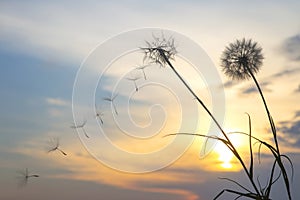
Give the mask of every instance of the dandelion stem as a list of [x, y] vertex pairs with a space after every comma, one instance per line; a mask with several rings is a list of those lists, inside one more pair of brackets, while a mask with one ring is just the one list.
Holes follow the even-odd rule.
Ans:
[[[285, 184], [289, 199], [290, 200], [292, 199], [291, 194], [287, 173], [284, 166], [282, 162], [281, 155], [279, 149], [279, 147], [277, 137], [275, 124], [269, 110], [265, 99], [262, 91], [257, 80], [251, 70], [247, 67], [247, 69], [249, 72], [249, 73], [254, 81], [262, 99], [263, 103], [267, 113], [269, 121], [273, 136], [276, 147], [276, 151], [277, 155], [276, 156], [274, 155], [282, 173], [284, 178]], [[270, 184], [272, 184], [273, 175], [271, 177]], [[270, 189], [268, 190], [271, 190], [271, 185], [270, 185]], [[274, 169], [273, 168], [272, 173], [273, 173]]]
[[270, 124], [272, 131], [274, 139], [274, 140], [276, 147], [277, 153], [280, 154], [279, 149], [279, 147], [277, 139], [276, 128], [271, 115], [269, 110], [265, 99], [262, 91], [257, 80], [252, 72], [248, 67], [246, 64], [246, 66], [248, 71], [254, 81], [257, 88], [259, 92], [263, 102], [265, 108], [267, 113]]
[[173, 71], [186, 87], [190, 92], [193, 96], [201, 105], [209, 115], [222, 133], [228, 142], [229, 148], [239, 161], [241, 164], [251, 183], [256, 192], [259, 197], [261, 197], [260, 193], [255, 183], [244, 162], [240, 156], [238, 152], [218, 122], [210, 111], [203, 102], [194, 92], [186, 82], [177, 71], [171, 63], [165, 54], [163, 49], [158, 48], [157, 50], [158, 50], [160, 54], [164, 59], [169, 66]]

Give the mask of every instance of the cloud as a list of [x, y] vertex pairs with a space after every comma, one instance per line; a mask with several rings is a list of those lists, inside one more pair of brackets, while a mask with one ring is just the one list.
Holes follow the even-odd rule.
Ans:
[[286, 39], [283, 44], [282, 47], [282, 49], [285, 55], [290, 59], [294, 61], [300, 61], [300, 34], [298, 34], [293, 36], [292, 36]]
[[[5, 46], [6, 50], [19, 52], [35, 56], [47, 60], [57, 60], [66, 62], [77, 63], [82, 61], [95, 46], [110, 36], [111, 32], [115, 34], [114, 29], [121, 29], [122, 23], [118, 18], [122, 18], [124, 13], [133, 13], [134, 11], [115, 3], [109, 2], [93, 3], [95, 4], [85, 3], [64, 5], [73, 9], [65, 10], [61, 4], [53, 2], [29, 4], [22, 3], [18, 4], [1, 2], [0, 11], [0, 24], [1, 28], [0, 35], [0, 42]], [[115, 15], [115, 17], [107, 21], [107, 16]], [[79, 16], [78, 13], [90, 13], [87, 15], [83, 15]], [[77, 65], [71, 65], [77, 67]]]
[[219, 88], [231, 88], [237, 84], [238, 82], [230, 80], [228, 81], [226, 81], [222, 86], [221, 84]]
[[[284, 69], [275, 73], [270, 75], [271, 76], [264, 77], [265, 82], [260, 83], [261, 88], [265, 91], [263, 92], [272, 92], [272, 90], [266, 87], [270, 85], [271, 85], [272, 81], [273, 83], [275, 79], [277, 79], [285, 77], [296, 76], [299, 72], [300, 74], [300, 67], [295, 67], [297, 68], [288, 69]], [[219, 85], [219, 89], [229, 88], [229, 89], [239, 84], [239, 82], [230, 80], [229, 80], [224, 83], [225, 84]], [[248, 94], [256, 92], [257, 90], [256, 86], [252, 86], [250, 87], [242, 90], [242, 94]], [[293, 91], [295, 92], [300, 92], [300, 83], [298, 87], [298, 88]]]
[[291, 135], [293, 135], [300, 136], [300, 120], [297, 120], [292, 122], [288, 125], [285, 125], [281, 127], [280, 128], [279, 130], [284, 133]]
[[292, 69], [285, 69], [270, 76], [272, 77], [269, 78], [277, 78], [288, 75], [294, 75], [296, 73], [300, 72], [300, 68], [294, 68]]
[[68, 101], [64, 100], [60, 98], [51, 98], [49, 97], [45, 99], [45, 100], [48, 105], [55, 106], [68, 106], [72, 104]]
[[[257, 90], [256, 86], [252, 86], [248, 88], [243, 90], [242, 93], [243, 94], [250, 94], [256, 92], [257, 92]], [[262, 82], [260, 85], [261, 89], [265, 92], [271, 92], [272, 90], [267, 88], [268, 85], [270, 85], [270, 82]]]
[[294, 118], [296, 118], [300, 117], [300, 110], [299, 110], [295, 112]]
[[300, 93], [300, 85], [299, 83], [298, 88], [295, 89], [296, 94], [297, 93]]
[[300, 115], [300, 111], [296, 111], [292, 120], [288, 121], [284, 121], [277, 123], [280, 125], [276, 128], [278, 128], [278, 131], [282, 133], [282, 135], [279, 135], [280, 139], [289, 146], [298, 147], [300, 147], [300, 121], [299, 117]]

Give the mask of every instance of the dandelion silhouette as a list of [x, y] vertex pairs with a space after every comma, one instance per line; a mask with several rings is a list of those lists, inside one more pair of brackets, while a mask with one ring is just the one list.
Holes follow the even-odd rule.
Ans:
[[[254, 74], [258, 72], [262, 64], [263, 57], [261, 52], [262, 50], [257, 44], [251, 40], [242, 39], [230, 44], [223, 53], [221, 59], [223, 70], [230, 78], [239, 80], [253, 78], [263, 100], [268, 115], [276, 146], [275, 148], [272, 145], [253, 136], [251, 132], [251, 120], [250, 115], [248, 115], [249, 125], [249, 133], [241, 132], [236, 132], [226, 133], [205, 104], [195, 93], [192, 89], [178, 72], [171, 61], [175, 60], [175, 56], [177, 52], [173, 38], [158, 38], [153, 36], [154, 41], [150, 42], [146, 41], [147, 47], [140, 48], [144, 53], [144, 61], [147, 60], [151, 63], [159, 64], [162, 67], [170, 67], [176, 75], [211, 118], [221, 132], [223, 137], [211, 136], [195, 133], [175, 133], [166, 135], [166, 136], [183, 135], [191, 135], [203, 137], [220, 141], [231, 151], [242, 167], [245, 174], [249, 182], [249, 190], [248, 188], [233, 180], [226, 178], [220, 178], [235, 184], [242, 191], [238, 191], [230, 189], [223, 189], [213, 200], [217, 199], [225, 192], [231, 193], [237, 195], [236, 199], [243, 197], [259, 200], [270, 200], [271, 189], [274, 183], [277, 182], [280, 177], [283, 177], [289, 199], [292, 200], [291, 196], [288, 176], [284, 164], [282, 163], [282, 159], [286, 159], [291, 165], [293, 175], [293, 166], [288, 156], [280, 154], [277, 139], [275, 125], [269, 111], [261, 90]], [[270, 172], [270, 176], [267, 181], [267, 185], [262, 187], [259, 180], [255, 180], [254, 175], [254, 169], [252, 145], [252, 139], [263, 145], [269, 149], [274, 157], [274, 162]], [[250, 163], [248, 167], [244, 160], [227, 135], [228, 134], [237, 133], [245, 135], [249, 137], [249, 145]], [[275, 171], [275, 170], [278, 165], [280, 172], [277, 177]]]
[[162, 67], [164, 67], [169, 64], [170, 60], [175, 60], [175, 56], [177, 53], [176, 47], [175, 46], [175, 42], [174, 38], [170, 37], [168, 39], [164, 37], [163, 33], [162, 32], [162, 37], [157, 37], [153, 34], [153, 41], [150, 42], [146, 41], [147, 47], [143, 48], [139, 48], [144, 52], [144, 56], [143, 61], [148, 60], [152, 63], [158, 64]]
[[114, 94], [116, 95], [112, 97], [106, 97], [102, 99], [109, 102], [111, 102], [111, 103], [113, 106], [114, 110], [117, 116], [118, 114], [118, 110], [117, 112], [116, 106], [114, 102], [115, 98], [119, 95], [118, 94]]
[[40, 176], [36, 174], [29, 174], [28, 168], [27, 168], [23, 171], [21, 171], [17, 172], [21, 175], [17, 177], [19, 180], [18, 186], [26, 186], [30, 178], [36, 178]]
[[75, 126], [74, 122], [72, 126], [69, 126], [74, 129], [78, 129], [81, 128], [87, 138], [89, 138], [89, 137], [86, 132], [84, 128], [85, 125], [87, 121], [85, 120], [82, 124], [76, 125]]
[[104, 123], [103, 118], [102, 118], [104, 114], [101, 110], [102, 109], [98, 109], [96, 104], [95, 103], [95, 107], [96, 113], [95, 118], [100, 120], [101, 124], [103, 124]]
[[[259, 195], [260, 199], [269, 199], [271, 188], [274, 183], [280, 178], [274, 178], [276, 163], [279, 168], [281, 174], [283, 178], [289, 200], [292, 200], [289, 179], [285, 166], [282, 161], [282, 159], [288, 160], [293, 169], [293, 165], [289, 157], [285, 155], [280, 153], [278, 141], [277, 137], [277, 133], [275, 124], [271, 115], [261, 88], [255, 76], [255, 75], [259, 70], [262, 65], [262, 62], [264, 58], [262, 54], [262, 48], [258, 46], [258, 44], [250, 39], [247, 40], [244, 38], [229, 44], [225, 49], [221, 57], [221, 66], [225, 74], [230, 78], [234, 80], [242, 80], [252, 78], [255, 84], [262, 99], [268, 118], [273, 136], [273, 139], [275, 143], [275, 147], [266, 143], [261, 143], [268, 147], [272, 153], [275, 160], [272, 168], [270, 177], [268, 185], [260, 192], [263, 193]], [[253, 178], [253, 163], [252, 159], [251, 139], [252, 137], [250, 133], [249, 137], [251, 156], [251, 166], [250, 170], [251, 178]]]
[[67, 154], [59, 147], [60, 145], [59, 138], [55, 137], [57, 138], [51, 138], [48, 142], [47, 153], [54, 152], [54, 151], [58, 151], [64, 155], [66, 156]]
[[233, 79], [239, 79], [239, 80], [251, 78], [253, 79], [259, 92], [265, 107], [269, 120], [274, 136], [274, 138], [278, 152], [279, 154], [279, 148], [277, 140], [276, 131], [275, 125], [272, 118], [262, 91], [260, 86], [254, 74], [258, 72], [262, 64], [262, 61], [264, 58], [262, 54], [262, 49], [257, 43], [252, 41], [251, 39], [247, 40], [244, 38], [241, 40], [237, 40], [233, 43], [230, 43], [228, 47], [224, 51], [221, 58], [221, 65], [226, 75]]
[[257, 73], [262, 65], [262, 62], [264, 58], [262, 54], [262, 49], [257, 43], [252, 41], [251, 39], [247, 40], [244, 38], [241, 40], [237, 40], [233, 43], [230, 43], [223, 52], [221, 59], [221, 65], [224, 73], [231, 78], [235, 80], [240, 80], [247, 79], [253, 76]]
[[145, 68], [149, 67], [151, 65], [142, 65], [135, 68], [137, 70], [141, 70], [143, 74], [144, 80], [148, 80], [147, 79], [145, 71]]
[[125, 78], [128, 80], [133, 82], [135, 87], [135, 90], [138, 91], [138, 88], [136, 82], [139, 78], [140, 80], [140, 77], [136, 76], [135, 77]]

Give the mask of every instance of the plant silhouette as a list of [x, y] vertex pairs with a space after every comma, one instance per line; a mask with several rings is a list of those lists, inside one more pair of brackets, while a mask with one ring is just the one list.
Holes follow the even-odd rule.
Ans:
[[84, 128], [85, 124], [86, 124], [87, 120], [84, 120], [82, 124], [77, 124], [79, 125], [72, 123], [74, 124], [70, 126], [70, 128], [77, 129], [81, 128], [87, 138], [89, 138], [89, 137], [86, 132]]
[[248, 41], [244, 38], [240, 40], [236, 40], [234, 43], [230, 43], [225, 49], [222, 54], [221, 59], [221, 65], [224, 73], [230, 78], [234, 80], [242, 80], [246, 79], [253, 78], [254, 74], [258, 73], [258, 72], [261, 67], [263, 63], [264, 58], [262, 52], [262, 48], [255, 42], [250, 39]]
[[276, 162], [283, 177], [289, 199], [292, 199], [291, 194], [289, 180], [285, 167], [282, 161], [282, 158], [288, 159], [290, 163], [290, 158], [285, 155], [281, 154], [280, 151], [277, 136], [277, 132], [276, 127], [268, 107], [266, 100], [264, 96], [261, 88], [255, 76], [255, 75], [259, 70], [262, 65], [263, 56], [261, 52], [262, 48], [258, 46], [258, 44], [250, 39], [247, 40], [244, 38], [229, 44], [224, 51], [221, 58], [221, 65], [226, 75], [233, 79], [243, 80], [244, 79], [252, 78], [257, 88], [263, 102], [267, 115], [275, 144], [275, 148], [270, 149], [275, 159], [274, 167], [271, 172], [267, 194], [268, 199], [271, 191], [272, 182], [277, 178], [274, 177], [274, 173]]
[[18, 181], [18, 186], [23, 187], [21, 186], [26, 186], [30, 178], [36, 178], [40, 176], [36, 174], [29, 174], [28, 168], [27, 168], [23, 171], [21, 171], [17, 172], [21, 175], [17, 177], [19, 182]]
[[54, 151], [58, 151], [65, 156], [67, 155], [60, 147], [60, 145], [59, 138], [55, 137], [56, 138], [51, 138], [48, 142], [47, 153], [54, 152]]
[[[230, 78], [238, 80], [247, 79], [251, 77], [254, 81], [262, 98], [269, 120], [275, 143], [275, 147], [268, 143], [253, 136], [252, 137], [251, 122], [251, 118], [249, 114], [247, 114], [249, 123], [249, 133], [241, 132], [232, 132], [226, 133], [205, 104], [195, 93], [183, 78], [178, 72], [172, 63], [175, 59], [177, 52], [174, 38], [165, 38], [162, 33], [162, 37], [157, 37], [153, 35], [153, 41], [146, 41], [146, 47], [139, 48], [144, 52], [144, 61], [160, 65], [162, 67], [170, 67], [175, 74], [210, 117], [217, 126], [223, 137], [215, 136], [208, 136], [203, 134], [193, 133], [175, 133], [166, 135], [166, 136], [179, 135], [193, 135], [203, 137], [220, 141], [231, 151], [241, 166], [250, 184], [250, 189], [231, 179], [225, 178], [221, 178], [235, 184], [240, 190], [224, 189], [213, 199], [217, 199], [225, 192], [227, 192], [238, 196], [234, 199], [244, 197], [257, 200], [270, 200], [271, 189], [274, 184], [278, 181], [280, 177], [283, 177], [289, 200], [292, 199], [290, 190], [289, 181], [285, 167], [282, 162], [282, 158], [287, 159], [293, 168], [293, 166], [288, 156], [280, 154], [275, 125], [269, 111], [261, 89], [254, 75], [254, 74], [258, 72], [262, 64], [263, 56], [261, 52], [262, 50], [257, 44], [251, 40], [242, 39], [230, 44], [225, 50], [221, 58], [223, 70]], [[262, 187], [259, 180], [254, 178], [254, 165], [253, 160], [252, 139], [259, 143], [261, 148], [262, 144], [269, 149], [274, 157], [274, 161], [270, 171], [270, 176], [266, 187]], [[249, 146], [250, 162], [248, 166], [227, 135], [235, 133], [241, 134], [247, 136], [249, 140]], [[275, 173], [276, 166], [280, 168], [280, 173], [277, 177]]]

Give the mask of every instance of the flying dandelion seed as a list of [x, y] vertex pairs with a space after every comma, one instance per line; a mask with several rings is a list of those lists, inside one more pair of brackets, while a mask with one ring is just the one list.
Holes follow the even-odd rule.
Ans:
[[262, 54], [262, 48], [258, 46], [258, 44], [250, 39], [246, 40], [244, 37], [242, 40], [237, 40], [233, 43], [230, 43], [225, 49], [222, 54], [221, 59], [221, 64], [223, 72], [229, 77], [235, 80], [241, 80], [250, 78], [252, 76], [251, 73], [256, 74], [259, 70], [262, 65], [264, 58]]
[[138, 91], [138, 88], [136, 82], [139, 78], [140, 80], [140, 77], [136, 76], [135, 77], [127, 78], [126, 79], [133, 82], [135, 87], [135, 90]]
[[96, 111], [95, 118], [99, 120], [100, 120], [101, 124], [104, 124], [103, 118], [101, 118], [105, 115], [104, 114], [101, 110], [102, 109], [97, 108], [97, 106], [95, 103], [95, 113]]
[[106, 97], [102, 99], [109, 102], [111, 102], [111, 103], [113, 106], [115, 112], [117, 116], [118, 114], [118, 112], [116, 106], [114, 102], [115, 98], [119, 95], [118, 94], [114, 94], [116, 95], [112, 97]]
[[71, 125], [70, 128], [77, 129], [81, 128], [87, 138], [89, 138], [89, 137], [86, 132], [84, 128], [85, 125], [87, 121], [85, 120], [82, 124], [76, 125], [73, 123], [72, 127]]
[[21, 175], [17, 177], [19, 182], [18, 181], [18, 185], [19, 187], [26, 186], [30, 178], [36, 178], [40, 176], [36, 174], [29, 174], [28, 168], [27, 168], [23, 171], [21, 171], [17, 172]]
[[147, 79], [145, 71], [145, 68], [149, 67], [151, 65], [142, 65], [135, 68], [137, 70], [141, 70], [143, 74], [144, 80], [148, 80]]
[[48, 142], [47, 153], [54, 152], [54, 151], [58, 151], [64, 155], [66, 156], [67, 154], [59, 147], [60, 145], [59, 138], [51, 138]]

